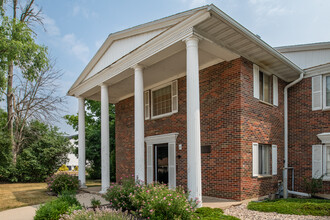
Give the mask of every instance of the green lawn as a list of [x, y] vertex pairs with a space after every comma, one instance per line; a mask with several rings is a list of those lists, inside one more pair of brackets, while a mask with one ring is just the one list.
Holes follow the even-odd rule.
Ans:
[[304, 199], [290, 198], [288, 199], [279, 199], [270, 201], [256, 202], [250, 202], [248, 205], [248, 209], [257, 211], [266, 212], [274, 212], [284, 214], [304, 215], [323, 216], [330, 216], [330, 200], [316, 199]]

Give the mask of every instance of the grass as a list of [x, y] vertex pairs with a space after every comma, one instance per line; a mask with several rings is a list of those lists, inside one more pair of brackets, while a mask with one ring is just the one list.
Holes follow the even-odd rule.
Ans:
[[290, 198], [288, 199], [279, 199], [270, 201], [258, 202], [250, 202], [247, 208], [251, 210], [259, 211], [264, 212], [275, 212], [283, 214], [303, 215], [324, 216], [330, 216], [330, 200], [316, 199], [304, 199]]
[[240, 220], [237, 218], [232, 216], [224, 215], [223, 210], [219, 208], [215, 208], [203, 207], [202, 208], [198, 208], [195, 212], [195, 215], [196, 219], [209, 220]]
[[46, 183], [17, 183], [13, 184], [0, 184], [0, 211], [20, 207], [39, 204], [44, 203], [51, 200], [55, 198], [46, 194]]

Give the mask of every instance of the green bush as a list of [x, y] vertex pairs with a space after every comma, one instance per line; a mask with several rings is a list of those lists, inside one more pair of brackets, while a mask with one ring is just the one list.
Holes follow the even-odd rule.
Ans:
[[61, 194], [61, 192], [66, 191], [75, 191], [79, 189], [79, 181], [77, 177], [78, 176], [73, 176], [69, 174], [65, 173], [57, 173], [59, 174], [55, 174], [47, 179], [46, 181], [47, 183], [47, 188], [48, 190], [57, 194]]
[[110, 202], [111, 207], [120, 210], [128, 210], [136, 216], [138, 217], [154, 219], [191, 219], [197, 203], [196, 201], [189, 201], [188, 196], [183, 189], [179, 187], [173, 190], [169, 189], [168, 186], [159, 184], [153, 184], [145, 185], [138, 183], [132, 178], [124, 178], [120, 184], [112, 184], [104, 196], [105, 199]]
[[304, 176], [304, 181], [303, 186], [304, 184], [305, 191], [313, 196], [315, 196], [315, 194], [321, 191], [323, 186], [323, 179], [324, 175], [323, 175], [318, 178], [311, 178], [310, 180], [305, 177]]
[[220, 208], [216, 208], [202, 207], [203, 208], [198, 208], [195, 212], [194, 216], [198, 219], [207, 220], [214, 220], [223, 219], [234, 220], [238, 220], [238, 218], [231, 216], [224, 215], [222, 210]]
[[134, 194], [130, 195], [131, 200], [134, 207], [136, 211], [131, 212], [138, 216], [138, 217], [163, 220], [161, 219], [191, 219], [195, 209], [197, 202], [188, 200], [188, 196], [183, 189], [184, 188], [179, 187], [173, 190], [169, 189], [167, 185], [154, 183], [156, 184], [150, 184], [146, 186], [141, 187], [141, 190]]
[[291, 198], [289, 199], [280, 199], [261, 202], [250, 202], [247, 208], [251, 210], [266, 212], [275, 212], [283, 214], [305, 215], [324, 216], [330, 216], [330, 200], [318, 199], [303, 199]]
[[99, 208], [101, 205], [101, 201], [97, 199], [93, 198], [91, 200], [91, 204], [93, 208]]
[[73, 209], [75, 210], [82, 209], [81, 205], [75, 197], [75, 195], [70, 193], [65, 192], [61, 195], [55, 200], [48, 202], [43, 205], [40, 206], [35, 215], [34, 220], [57, 220], [61, 217], [59, 216], [66, 213], [70, 210], [72, 211]]
[[96, 209], [95, 211], [92, 209], [88, 209], [76, 210], [69, 214], [61, 215], [61, 220], [91, 220], [89, 219], [98, 220], [103, 220], [107, 219], [116, 220], [131, 220], [132, 218], [127, 212], [123, 213], [125, 212], [118, 211], [111, 209], [106, 208], [102, 209]]
[[121, 179], [119, 183], [111, 183], [109, 188], [107, 192], [103, 197], [108, 201], [110, 202], [111, 207], [115, 208], [116, 209], [121, 209], [124, 211], [128, 210], [135, 211], [136, 209], [132, 204], [132, 202], [129, 196], [135, 194], [141, 190], [142, 186], [142, 185], [138, 183], [133, 179], [135, 178], [123, 178], [125, 179]]

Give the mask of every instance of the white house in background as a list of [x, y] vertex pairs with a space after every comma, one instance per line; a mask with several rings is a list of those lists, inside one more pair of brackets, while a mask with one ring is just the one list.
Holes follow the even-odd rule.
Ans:
[[[74, 153], [70, 153], [67, 155], [69, 160], [65, 165], [69, 168], [69, 172], [70, 171], [74, 170], [75, 167], [78, 167], [78, 158]], [[70, 142], [71, 144], [74, 148], [78, 148], [78, 145], [74, 142], [76, 142], [75, 138], [74, 140], [72, 135], [70, 138]]]

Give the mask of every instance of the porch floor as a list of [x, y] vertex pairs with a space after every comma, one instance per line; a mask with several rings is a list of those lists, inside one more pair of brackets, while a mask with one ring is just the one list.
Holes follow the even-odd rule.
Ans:
[[[240, 205], [244, 202], [234, 200], [217, 198], [215, 197], [204, 196], [202, 197], [203, 201], [203, 207], [207, 207], [216, 208], [226, 209], [232, 206], [235, 206]], [[100, 186], [96, 186], [94, 187], [89, 187], [85, 189], [82, 189], [82, 191], [93, 194], [99, 194], [100, 190], [101, 192], [101, 188]]]

